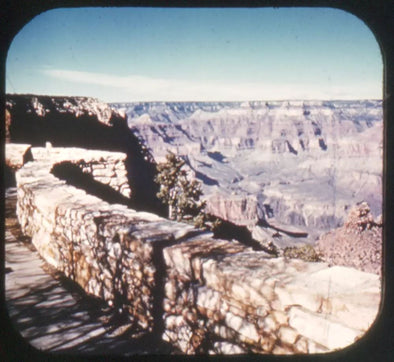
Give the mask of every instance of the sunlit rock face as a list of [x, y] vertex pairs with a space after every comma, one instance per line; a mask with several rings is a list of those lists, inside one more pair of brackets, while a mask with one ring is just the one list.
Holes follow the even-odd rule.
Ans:
[[332, 264], [348, 266], [370, 273], [381, 274], [382, 262], [382, 217], [374, 218], [367, 203], [364, 202], [353, 207], [350, 211], [345, 223], [342, 227], [324, 234], [316, 243], [317, 249], [324, 259]]
[[186, 158], [196, 177], [202, 181], [208, 211], [237, 224], [251, 226], [263, 222], [285, 226], [295, 226], [307, 232], [309, 240], [314, 240], [323, 232], [342, 225], [349, 208], [361, 201], [367, 201], [374, 215], [382, 214], [382, 101], [283, 101], [269, 102], [190, 103], [139, 103], [111, 104], [115, 108], [127, 114], [129, 127], [146, 142], [156, 161], [162, 161], [168, 149]]
[[108, 125], [112, 116], [117, 112], [110, 108], [108, 104], [97, 99], [88, 97], [65, 97], [53, 96], [15, 95], [7, 95], [7, 101], [8, 115], [12, 118], [12, 114], [18, 108], [26, 113], [26, 115], [33, 114], [43, 117], [52, 113], [67, 114], [75, 117], [88, 116], [95, 116], [99, 122]]

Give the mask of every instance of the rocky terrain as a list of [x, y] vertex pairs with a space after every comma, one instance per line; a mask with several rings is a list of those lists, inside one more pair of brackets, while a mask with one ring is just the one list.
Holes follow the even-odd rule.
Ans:
[[[127, 157], [125, 163], [129, 185], [133, 188], [134, 192], [130, 200], [130, 206], [149, 211], [161, 212], [159, 203], [155, 195], [157, 191], [157, 186], [153, 181], [155, 166], [148, 154], [143, 148], [139, 140], [128, 127], [126, 118], [122, 113], [112, 109], [109, 105], [94, 98], [82, 97], [60, 97], [11, 94], [6, 96], [6, 111], [7, 115], [6, 132], [8, 142], [29, 144], [33, 146], [45, 146], [48, 142], [54, 147], [82, 147], [86, 149], [95, 150], [123, 152]], [[16, 182], [12, 178], [12, 171], [6, 168], [6, 175], [7, 183], [11, 185]]]
[[380, 274], [382, 266], [382, 218], [374, 218], [367, 203], [364, 202], [351, 209], [344, 225], [339, 228], [325, 234], [316, 242], [316, 249], [323, 257], [328, 262], [334, 265], [340, 265], [349, 266], [370, 273]]
[[363, 201], [367, 202], [375, 218], [382, 213], [382, 147], [383, 129], [381, 101], [294, 101], [218, 102], [144, 103], [106, 104], [95, 99], [83, 97], [57, 97], [26, 95], [6, 95], [6, 133], [8, 141], [43, 147], [48, 140], [55, 148], [62, 146], [125, 152], [127, 156], [126, 167], [130, 186], [135, 190], [131, 202], [132, 206], [165, 215], [156, 198], [157, 186], [153, 181], [155, 162], [161, 162], [169, 150], [181, 155], [187, 162], [191, 175], [201, 181], [208, 212], [241, 227], [247, 227], [252, 237], [264, 245], [272, 244], [281, 247], [302, 243], [314, 243], [323, 233], [343, 225], [351, 207]]
[[[93, 100], [55, 97], [7, 96], [7, 137], [10, 142], [6, 146], [6, 165], [15, 175], [17, 190], [17, 216], [22, 232], [48, 264], [79, 285], [85, 292], [106, 302], [112, 313], [126, 319], [132, 330], [159, 344], [163, 341], [179, 352], [188, 354], [287, 353], [322, 353], [342, 348], [361, 338], [374, 321], [379, 310], [382, 218], [374, 216], [381, 214], [382, 144], [381, 102], [301, 102], [197, 104], [158, 104], [140, 105], [126, 118], [127, 109], [118, 104], [115, 112]], [[155, 192], [151, 175], [155, 165], [145, 145], [149, 146], [156, 162], [160, 162], [169, 148], [187, 159], [190, 173], [202, 181], [209, 212], [229, 221], [226, 238], [160, 217], [151, 197]], [[237, 233], [266, 245], [284, 247], [283, 253], [267, 253], [242, 240], [233, 240]], [[284, 248], [302, 242], [313, 244], [317, 238], [318, 259], [314, 248]]]
[[[158, 163], [163, 159], [168, 150], [177, 153], [185, 158], [193, 174], [202, 182], [207, 205], [207, 211], [238, 225], [246, 225], [253, 234], [254, 238], [265, 243], [270, 241], [280, 246], [303, 242], [313, 242], [324, 232], [343, 225], [350, 208], [360, 202], [366, 201], [374, 215], [380, 215], [382, 211], [382, 101], [277, 101], [272, 102], [184, 103], [141, 103], [111, 104], [117, 110], [126, 114], [129, 128], [144, 141]], [[277, 237], [273, 238], [272, 228], [276, 230]]]

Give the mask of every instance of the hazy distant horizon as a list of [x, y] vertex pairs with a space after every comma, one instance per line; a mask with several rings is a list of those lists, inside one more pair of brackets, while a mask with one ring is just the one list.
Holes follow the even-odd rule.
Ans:
[[326, 8], [259, 8], [255, 9], [147, 8], [73, 8], [50, 10], [34, 18], [15, 36], [8, 53], [6, 67], [6, 93], [27, 93], [57, 96], [73, 96], [83, 94], [109, 103], [122, 102], [184, 102], [272, 100], [336, 100], [383, 99], [383, 65], [379, 47], [373, 34], [363, 22], [353, 15], [342, 10]]
[[110, 101], [108, 102], [96, 97], [87, 95], [66, 95], [62, 94], [56, 95], [52, 94], [20, 93], [6, 93], [6, 96], [33, 96], [42, 97], [75, 98], [89, 98], [96, 99], [105, 103], [111, 104], [134, 103], [231, 103], [254, 102], [320, 102], [335, 102], [378, 101], [383, 101], [383, 98], [365, 98], [343, 99], [258, 99], [236, 100], [232, 100], [228, 101], [224, 100], [215, 100], [215, 99], [206, 101], [202, 100], [155, 100], [148, 101], [140, 100], [124, 100]]

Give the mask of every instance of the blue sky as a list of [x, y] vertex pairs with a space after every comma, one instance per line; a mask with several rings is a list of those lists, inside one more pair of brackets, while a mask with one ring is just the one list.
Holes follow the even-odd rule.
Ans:
[[6, 92], [96, 97], [104, 101], [172, 101], [314, 99], [381, 99], [383, 66], [379, 47], [372, 33], [364, 23], [353, 15], [340, 10], [324, 8], [314, 9], [301, 8], [219, 9], [102, 8], [52, 9], [32, 19], [15, 37], [8, 52], [6, 67]]

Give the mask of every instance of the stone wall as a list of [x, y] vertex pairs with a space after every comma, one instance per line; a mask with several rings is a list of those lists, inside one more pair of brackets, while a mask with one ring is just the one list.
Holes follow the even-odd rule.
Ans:
[[295, 259], [275, 258], [263, 252], [253, 251], [237, 246], [210, 240], [200, 242], [178, 244], [164, 249], [168, 273], [166, 286], [165, 313], [166, 328], [164, 338], [174, 344], [185, 353], [205, 352], [210, 353], [238, 353], [261, 352], [278, 354], [297, 353], [319, 353], [341, 348], [354, 342], [369, 328], [377, 313], [379, 302], [379, 276], [340, 266], [330, 267], [325, 263], [310, 263]]
[[127, 156], [121, 152], [112, 152], [104, 151], [88, 150], [77, 148], [51, 147], [49, 143], [46, 148], [38, 147], [31, 147], [32, 156], [35, 161], [48, 162], [52, 165], [58, 165], [64, 163], [70, 163], [79, 167], [83, 173], [91, 175], [93, 179], [102, 184], [107, 185], [120, 194], [128, 198], [132, 195], [128, 181], [125, 163]]
[[6, 158], [5, 163], [10, 169], [15, 171], [22, 167], [28, 161], [33, 159], [31, 152], [31, 144], [6, 144]]
[[[45, 260], [76, 282], [88, 293], [104, 299], [112, 307], [127, 310], [141, 328], [147, 331], [152, 330], [154, 325], [153, 316], [155, 281], [156, 266], [154, 262], [155, 243], [163, 241], [170, 243], [177, 240], [195, 229], [188, 225], [179, 225], [150, 213], [138, 212], [118, 204], [111, 205], [94, 196], [88, 194], [84, 191], [68, 185], [51, 174], [52, 162], [37, 159], [33, 162], [29, 162], [16, 173], [17, 187], [17, 214], [23, 233], [31, 237], [34, 245]], [[33, 154], [37, 155], [37, 150], [33, 149]]]
[[310, 263], [294, 259], [276, 258], [261, 251], [254, 251], [238, 242], [217, 239], [186, 224], [176, 223], [147, 212], [140, 212], [118, 204], [110, 204], [77, 188], [54, 176], [51, 171], [55, 165], [66, 160], [93, 174], [94, 167], [81, 165], [96, 165], [88, 152], [66, 151], [61, 150], [32, 148], [34, 161], [25, 163], [16, 173], [18, 193], [17, 213], [23, 232], [31, 237], [33, 243], [44, 259], [75, 281], [88, 293], [104, 299], [111, 306], [127, 313], [140, 330], [161, 336], [184, 353], [244, 353], [248, 352], [281, 354], [322, 352], [345, 347], [361, 337], [373, 322], [378, 312], [380, 299], [380, 285], [379, 276], [347, 267], [330, 267], [325, 263]]

